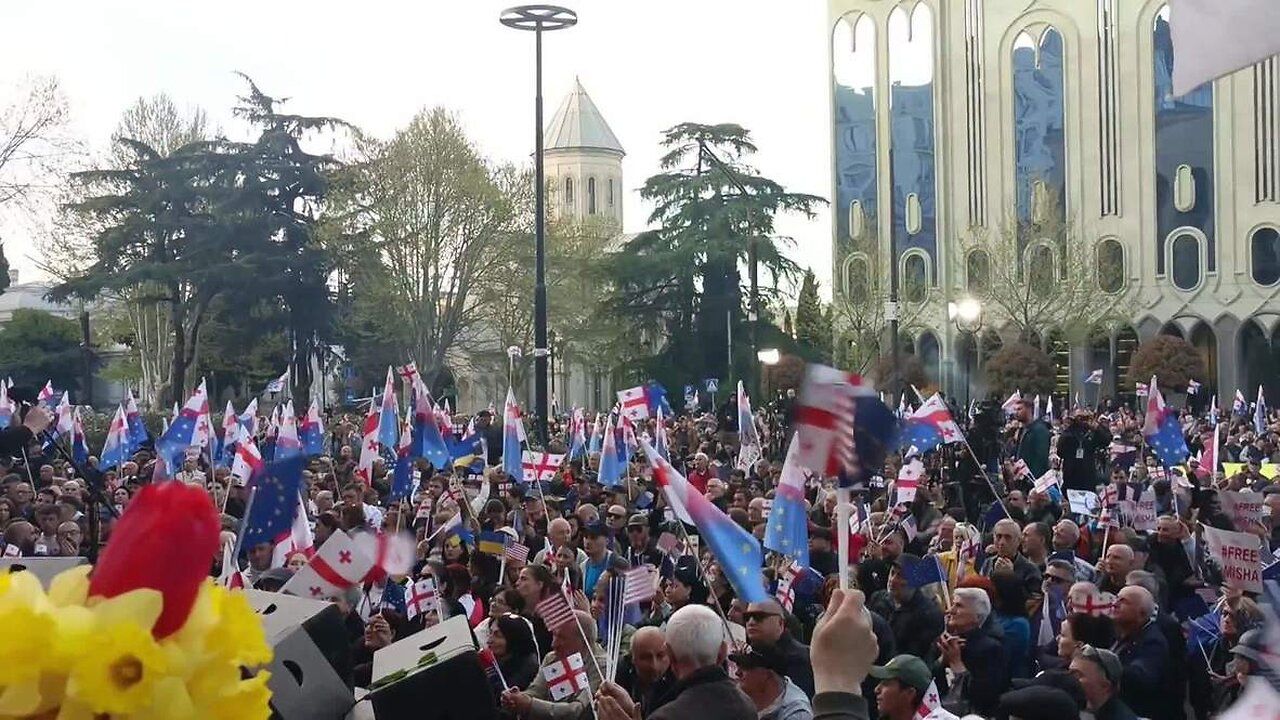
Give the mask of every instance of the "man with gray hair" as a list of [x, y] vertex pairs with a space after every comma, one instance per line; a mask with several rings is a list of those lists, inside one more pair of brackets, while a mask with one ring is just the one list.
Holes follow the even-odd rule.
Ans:
[[1053, 526], [1052, 537], [1052, 555], [1061, 556], [1070, 553], [1071, 560], [1075, 567], [1075, 574], [1077, 579], [1091, 582], [1095, 581], [1096, 571], [1093, 565], [1075, 554], [1080, 540], [1080, 527], [1072, 520], [1064, 518]]
[[708, 607], [700, 605], [688, 605], [676, 611], [668, 621], [665, 630], [666, 645], [671, 669], [677, 681], [668, 701], [648, 716], [648, 720], [686, 720], [691, 717], [700, 720], [755, 720], [758, 716], [755, 705], [734, 683], [723, 668], [728, 652], [728, 643], [724, 624], [720, 617]]
[[946, 631], [938, 638], [939, 660], [934, 669], [934, 677], [944, 698], [943, 706], [954, 712], [971, 712], [987, 716], [995, 714], [1000, 695], [1009, 687], [1009, 661], [1000, 626], [993, 621], [991, 602], [985, 591], [977, 588], [959, 588], [953, 592], [951, 604], [946, 614]]
[[1123, 674], [1121, 685], [1121, 698], [1140, 716], [1153, 718], [1178, 717], [1186, 691], [1185, 682], [1173, 677], [1170, 662], [1170, 649], [1167, 639], [1155, 621], [1156, 607], [1155, 599], [1147, 589], [1135, 585], [1122, 588], [1117, 595], [1113, 617], [1117, 638], [1114, 651], [1122, 662]]

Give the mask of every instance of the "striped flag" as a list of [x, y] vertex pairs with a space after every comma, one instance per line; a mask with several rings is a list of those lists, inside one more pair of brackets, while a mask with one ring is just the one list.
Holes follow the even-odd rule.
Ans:
[[622, 601], [624, 605], [635, 603], [645, 602], [653, 598], [657, 586], [658, 570], [653, 565], [643, 564], [625, 571], [623, 575], [625, 589]]
[[554, 631], [570, 622], [576, 622], [576, 616], [563, 593], [557, 593], [538, 603], [535, 609], [538, 616], [542, 618], [549, 631]]
[[503, 553], [505, 558], [510, 561], [519, 564], [526, 563], [529, 553], [529, 547], [517, 542], [512, 542], [506, 546]]

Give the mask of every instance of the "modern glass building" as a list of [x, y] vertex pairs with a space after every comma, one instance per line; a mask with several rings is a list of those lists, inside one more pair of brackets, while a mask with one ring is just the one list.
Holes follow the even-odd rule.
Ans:
[[[1140, 342], [1161, 333], [1179, 335], [1194, 345], [1205, 360], [1209, 390], [1227, 396], [1239, 388], [1250, 398], [1261, 382], [1272, 399], [1280, 396], [1280, 63], [1274, 57], [1177, 98], [1172, 93], [1173, 49], [1165, 0], [1045, 0], [1033, 4], [977, 0], [829, 0], [833, 189], [833, 285], [838, 302], [867, 307], [884, 302], [892, 259], [900, 277], [900, 335], [906, 349], [921, 358], [934, 382], [960, 396], [986, 394], [981, 361], [1000, 345], [1018, 339], [1038, 345], [1057, 362], [1060, 394], [1083, 391], [1082, 378], [1095, 369], [1105, 369], [1104, 394], [1133, 392], [1127, 374], [1129, 357]], [[959, 327], [949, 319], [948, 305], [969, 297], [983, 302], [981, 327]], [[1029, 282], [1039, 314], [1019, 317], [999, 288]], [[1088, 300], [1044, 301], [1063, 288]]]

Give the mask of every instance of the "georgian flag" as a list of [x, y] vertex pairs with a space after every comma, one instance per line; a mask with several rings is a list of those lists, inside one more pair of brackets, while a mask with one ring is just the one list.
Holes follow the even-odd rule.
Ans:
[[550, 693], [554, 701], [559, 701], [576, 695], [589, 687], [588, 677], [581, 652], [575, 653], [566, 658], [562, 658], [542, 670]]
[[344, 532], [334, 532], [307, 565], [297, 571], [291, 579], [281, 588], [281, 592], [290, 593], [303, 598], [321, 600], [341, 595], [344, 591], [361, 583], [374, 567], [374, 559], [356, 544], [354, 540]]
[[362, 443], [355, 474], [368, 487], [371, 483], [374, 460], [378, 457], [379, 449], [378, 431], [379, 427], [379, 415], [375, 410], [375, 406], [371, 404], [365, 420]]
[[406, 600], [406, 617], [410, 620], [421, 614], [433, 612], [439, 613], [440, 609], [438, 593], [434, 577], [428, 575], [410, 586], [408, 596]]
[[649, 402], [645, 386], [642, 385], [616, 392], [621, 408], [621, 412], [624, 416], [633, 420], [640, 420], [648, 418], [650, 413]]
[[300, 494], [295, 508], [291, 525], [287, 532], [276, 538], [273, 554], [273, 566], [283, 567], [290, 555], [296, 552], [301, 552], [309, 557], [314, 554], [314, 537], [307, 513], [306, 506]]
[[917, 458], [905, 464], [900, 470], [895, 484], [896, 494], [895, 505], [899, 505], [912, 502], [915, 498], [919, 483], [924, 474], [924, 467], [921, 461]]
[[565, 455], [530, 451], [525, 450], [522, 455], [523, 482], [528, 483], [550, 481], [561, 467], [565, 459]]
[[1083, 379], [1083, 384], [1092, 384], [1101, 385], [1103, 381], [1104, 369], [1096, 369]]
[[935, 720], [941, 717], [956, 717], [949, 714], [941, 716], [934, 714], [937, 712], [947, 712], [942, 709], [942, 705], [939, 692], [935, 683], [932, 680], [918, 707], [915, 714], [915, 720]]
[[1022, 399], [1022, 397], [1019, 390], [1015, 390], [1007, 400], [1001, 406], [1004, 413], [1010, 415], [1016, 411], [1017, 405]]

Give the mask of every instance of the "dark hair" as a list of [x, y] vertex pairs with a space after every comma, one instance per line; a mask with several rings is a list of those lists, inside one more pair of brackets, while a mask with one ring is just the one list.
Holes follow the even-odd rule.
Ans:
[[442, 579], [443, 583], [442, 594], [454, 600], [471, 591], [471, 576], [466, 566], [454, 563], [444, 566]]
[[510, 608], [512, 612], [521, 613], [526, 609], [526, 604], [523, 597], [514, 588], [506, 588], [494, 593], [494, 596], [500, 597], [506, 605]]
[[316, 519], [317, 525], [323, 525], [331, 531], [338, 531], [340, 528], [340, 523], [336, 514], [331, 511], [326, 511], [319, 514]]
[[529, 621], [516, 614], [509, 613], [498, 617], [496, 621], [497, 630], [501, 632], [507, 644], [507, 652], [510, 657], [517, 658], [529, 655], [536, 655], [537, 649]]
[[1068, 615], [1064, 622], [1070, 626], [1072, 637], [1077, 642], [1101, 648], [1110, 648], [1115, 642], [1115, 633], [1113, 621], [1110, 617], [1091, 615], [1079, 612]]
[[1026, 528], [1030, 529], [1036, 534], [1040, 536], [1046, 547], [1052, 548], [1052, 529], [1050, 525], [1044, 522], [1035, 522], [1027, 524]]
[[550, 570], [545, 565], [539, 564], [529, 564], [524, 568], [535, 581], [542, 585], [542, 598], [548, 596], [548, 589], [554, 591], [558, 584], [558, 580]]
[[998, 570], [992, 573], [990, 578], [995, 589], [995, 600], [993, 611], [1002, 615], [1017, 617], [1026, 617], [1026, 593], [1019, 578], [1011, 571]]

